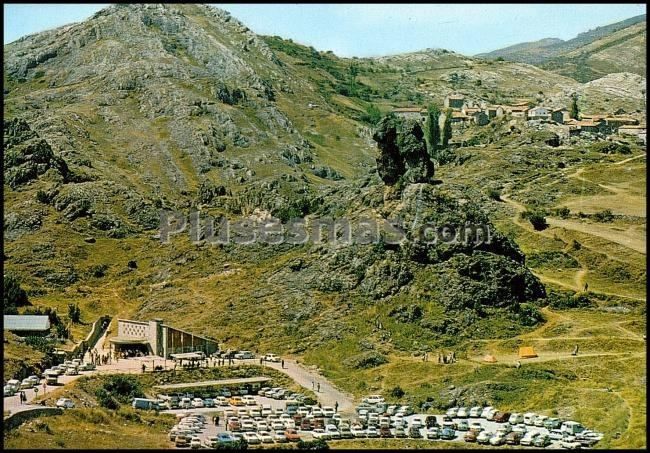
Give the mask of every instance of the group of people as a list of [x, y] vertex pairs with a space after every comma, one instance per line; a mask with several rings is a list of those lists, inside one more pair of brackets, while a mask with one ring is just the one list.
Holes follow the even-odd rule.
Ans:
[[27, 398], [25, 393], [24, 391], [21, 391], [19, 392], [20, 404], [26, 403], [27, 402]]
[[455, 352], [451, 351], [453, 352], [447, 354], [443, 354], [439, 353], [438, 356], [438, 363], [441, 364], [447, 364], [456, 363], [456, 357]]
[[112, 362], [112, 357], [110, 353], [102, 354], [100, 354], [91, 350], [89, 353], [90, 357], [90, 361], [95, 365], [104, 365], [111, 364]]

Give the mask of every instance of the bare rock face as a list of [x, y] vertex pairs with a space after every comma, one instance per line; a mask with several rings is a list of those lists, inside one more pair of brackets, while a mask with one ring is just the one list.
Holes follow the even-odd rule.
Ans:
[[16, 118], [9, 121], [4, 122], [4, 139], [5, 143], [4, 166], [4, 176], [10, 187], [14, 189], [35, 179], [52, 169], [64, 180], [70, 176], [67, 164], [62, 158], [55, 156], [49, 144], [30, 128], [29, 124], [24, 119]]
[[419, 122], [408, 120], [403, 120], [393, 115], [388, 115], [381, 120], [373, 136], [380, 151], [380, 155], [377, 159], [377, 171], [386, 185], [392, 186], [399, 182], [407, 184], [431, 182], [434, 175], [434, 166], [428, 155], [422, 127]]

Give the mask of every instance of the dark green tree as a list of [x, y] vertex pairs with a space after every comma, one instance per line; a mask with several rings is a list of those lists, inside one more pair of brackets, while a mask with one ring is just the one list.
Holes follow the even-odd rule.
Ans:
[[348, 76], [349, 92], [350, 96], [355, 96], [356, 94], [356, 78], [358, 74], [359, 70], [356, 64], [351, 64], [348, 69]]
[[452, 136], [452, 132], [451, 121], [452, 112], [449, 108], [445, 113], [445, 118], [443, 126], [442, 135], [442, 147], [447, 148], [450, 140]]
[[81, 314], [80, 309], [77, 304], [69, 304], [68, 307], [68, 317], [72, 323], [79, 323], [80, 321], [80, 316]]
[[440, 140], [440, 131], [439, 122], [440, 110], [436, 104], [430, 104], [427, 109], [426, 134], [427, 148], [432, 159], [436, 159]]
[[575, 93], [571, 95], [571, 102], [570, 106], [569, 111], [570, 118], [574, 119], [578, 119], [579, 115], [578, 99], [578, 95]]
[[13, 314], [17, 313], [17, 307], [29, 305], [29, 302], [27, 294], [24, 289], [21, 288], [19, 280], [14, 275], [4, 275], [3, 303], [3, 310], [4, 314]]

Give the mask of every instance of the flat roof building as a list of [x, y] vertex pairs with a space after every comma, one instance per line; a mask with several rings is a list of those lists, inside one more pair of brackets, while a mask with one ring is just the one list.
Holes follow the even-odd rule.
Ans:
[[117, 336], [109, 339], [110, 345], [117, 350], [124, 349], [137, 349], [147, 353], [160, 356], [166, 358], [170, 358], [172, 354], [180, 354], [196, 352], [202, 352], [208, 356], [218, 350], [218, 344], [216, 340], [195, 334], [163, 324], [163, 319], [156, 319], [147, 322], [131, 320], [118, 319], [118, 332]]

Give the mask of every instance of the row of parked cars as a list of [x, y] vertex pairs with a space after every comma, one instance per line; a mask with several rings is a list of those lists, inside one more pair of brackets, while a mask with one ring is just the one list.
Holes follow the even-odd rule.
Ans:
[[488, 432], [481, 427], [480, 423], [476, 426], [468, 426], [467, 420], [455, 420], [455, 429], [462, 431], [468, 431], [464, 437], [465, 441], [494, 445], [492, 446], [505, 444], [531, 446], [547, 446], [553, 441], [558, 441], [561, 447], [573, 449], [593, 445], [603, 438], [602, 433], [595, 432], [587, 429], [578, 422], [540, 415], [532, 412], [524, 413], [514, 413], [499, 411], [491, 406], [481, 407], [471, 407], [473, 408], [459, 407], [450, 408], [444, 417], [448, 420], [463, 418], [481, 418], [501, 424], [494, 432]]
[[56, 365], [44, 371], [41, 377], [33, 375], [20, 381], [16, 379], [9, 380], [4, 386], [4, 397], [15, 395], [18, 391], [33, 388], [39, 385], [43, 379], [49, 385], [56, 385], [58, 382], [58, 377], [62, 375], [78, 375], [80, 371], [89, 371], [95, 369], [95, 365], [89, 362], [84, 363], [79, 359], [67, 360], [60, 365]]

